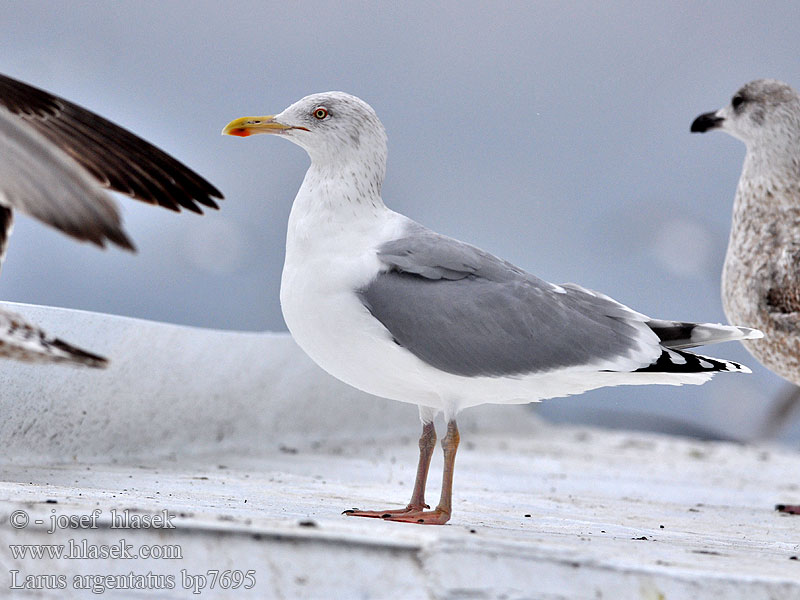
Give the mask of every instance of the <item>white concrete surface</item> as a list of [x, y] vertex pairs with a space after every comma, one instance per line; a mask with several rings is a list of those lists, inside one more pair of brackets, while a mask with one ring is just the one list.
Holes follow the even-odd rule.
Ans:
[[[285, 449], [270, 456], [213, 456], [129, 465], [81, 465], [35, 466], [7, 465], [0, 470], [0, 584], [12, 569], [24, 574], [105, 574], [174, 574], [177, 588], [120, 597], [190, 598], [180, 586], [180, 570], [199, 575], [211, 569], [255, 570], [256, 585], [252, 591], [204, 591], [201, 597], [298, 598], [644, 598], [800, 599], [800, 561], [800, 518], [778, 514], [771, 509], [776, 500], [800, 500], [800, 492], [792, 481], [800, 462], [793, 453], [638, 434], [550, 428], [530, 436], [491, 434], [465, 435], [457, 469], [453, 520], [445, 527], [407, 525], [341, 516], [341, 510], [353, 506], [383, 508], [406, 502], [413, 479], [415, 452], [413, 440], [384, 443], [358, 441], [321, 445], [315, 450]], [[91, 560], [11, 559], [7, 544], [62, 544], [86, 538], [92, 544], [161, 544], [180, 545], [182, 560]], [[175, 517], [176, 530], [108, 529], [110, 509], [155, 513], [167, 508]], [[46, 532], [50, 515], [89, 515], [95, 508], [102, 511], [98, 529]], [[44, 526], [12, 530], [7, 517], [17, 509], [44, 520]]]
[[[173, 589], [104, 590], [107, 598], [411, 598], [672, 599], [677, 598], [800, 599], [800, 518], [775, 513], [775, 502], [800, 502], [800, 455], [788, 450], [696, 441], [646, 434], [544, 426], [523, 406], [479, 408], [465, 413], [455, 479], [453, 520], [444, 527], [408, 525], [341, 516], [345, 507], [386, 508], [406, 503], [413, 482], [418, 424], [414, 407], [363, 396], [319, 373], [285, 336], [207, 331], [108, 316], [17, 305], [12, 307], [50, 331], [113, 358], [109, 372], [0, 364], [0, 437], [4, 447], [0, 473], [0, 597], [89, 598], [96, 594], [75, 588], [75, 576], [173, 575]], [[116, 546], [122, 538], [138, 553], [143, 545], [180, 547], [181, 559], [130, 558], [117, 560], [14, 557], [10, 544], [79, 544]], [[182, 573], [207, 576], [209, 569], [253, 571], [254, 589], [205, 589], [193, 596]], [[110, 528], [111, 509], [151, 515], [167, 510], [176, 529]], [[10, 585], [41, 574], [64, 575], [65, 590], [10, 590]], [[90, 516], [97, 510], [97, 529], [69, 528], [47, 533], [51, 516]], [[436, 501], [442, 456], [436, 453], [428, 499]], [[24, 511], [30, 523], [19, 529], [20, 512]]]

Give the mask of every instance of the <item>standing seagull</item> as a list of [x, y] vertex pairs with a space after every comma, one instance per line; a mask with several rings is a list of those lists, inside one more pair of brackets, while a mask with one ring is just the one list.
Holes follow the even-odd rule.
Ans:
[[[724, 310], [730, 322], [742, 323], [762, 330], [766, 335], [765, 341], [756, 344], [745, 342], [746, 348], [766, 367], [796, 385], [800, 385], [800, 95], [786, 83], [762, 78], [746, 84], [734, 94], [729, 105], [717, 111], [702, 114], [695, 119], [690, 129], [699, 133], [719, 129], [744, 142], [747, 150], [734, 201], [732, 227], [722, 275], [722, 295]], [[797, 395], [793, 394], [778, 406], [770, 420], [771, 427], [791, 410]], [[782, 507], [787, 511], [800, 513], [800, 506]]]
[[[240, 136], [262, 133], [279, 134], [307, 150], [312, 162], [291, 209], [281, 290], [281, 305], [287, 326], [302, 349], [325, 370], [345, 382], [368, 393], [419, 405], [422, 428], [418, 469], [412, 499], [405, 509], [372, 511], [352, 510], [348, 514], [417, 523], [442, 524], [450, 520], [454, 462], [459, 439], [456, 417], [460, 409], [485, 403], [525, 403], [611, 385], [704, 383], [717, 371], [749, 372], [743, 365], [696, 355], [683, 349], [711, 342], [758, 338], [761, 332], [746, 328], [653, 320], [601, 294], [570, 284], [552, 285], [480, 249], [436, 233], [387, 208], [380, 197], [387, 157], [386, 132], [372, 108], [360, 99], [339, 91], [307, 96], [275, 116], [239, 118], [226, 126], [222, 133]], [[432, 420], [443, 411], [448, 430], [442, 442], [445, 460], [440, 503], [429, 512], [423, 496], [436, 435]]]
[[[19, 210], [79, 240], [91, 242], [102, 247], [109, 242], [128, 250], [135, 250], [123, 229], [117, 205], [104, 188], [124, 193], [139, 200], [177, 211], [182, 207], [197, 213], [203, 212], [198, 204], [217, 209], [214, 198], [222, 199], [222, 193], [193, 171], [153, 145], [98, 115], [66, 100], [6, 76], [0, 74], [0, 266], [5, 255], [12, 226], [13, 210]], [[50, 337], [15, 314], [0, 311], [0, 356], [35, 362], [70, 362], [98, 367], [107, 364], [102, 358]]]

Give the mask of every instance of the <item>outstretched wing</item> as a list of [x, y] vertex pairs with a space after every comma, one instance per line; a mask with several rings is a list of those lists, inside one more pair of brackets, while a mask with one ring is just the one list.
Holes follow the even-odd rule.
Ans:
[[102, 247], [107, 239], [118, 245], [130, 249], [134, 248], [123, 231], [118, 210], [112, 199], [87, 175], [83, 169], [36, 131], [21, 125], [18, 119], [0, 107], [0, 207], [3, 211], [2, 218], [6, 226], [3, 230], [3, 247], [11, 221], [11, 210], [18, 209], [78, 239], [90, 241]]
[[78, 163], [103, 186], [129, 195], [139, 200], [178, 211], [182, 207], [197, 213], [203, 212], [197, 203], [216, 209], [214, 198], [223, 198], [219, 190], [192, 170], [158, 148], [123, 128], [92, 112], [64, 99], [4, 75], [0, 75], [0, 106], [25, 126], [36, 131]]

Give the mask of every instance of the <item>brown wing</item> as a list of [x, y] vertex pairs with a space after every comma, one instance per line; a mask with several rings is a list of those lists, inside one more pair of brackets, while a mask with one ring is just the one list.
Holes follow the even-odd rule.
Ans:
[[767, 293], [767, 304], [771, 311], [781, 313], [800, 313], [800, 289], [794, 285], [781, 285], [783, 286], [770, 288]]
[[4, 75], [0, 75], [0, 104], [41, 134], [80, 164], [103, 186], [129, 195], [139, 200], [177, 211], [182, 207], [197, 213], [203, 212], [198, 204], [213, 208], [218, 208], [213, 198], [224, 198], [219, 190], [192, 170], [158, 148], [123, 128], [92, 112], [66, 100]]
[[0, 106], [0, 206], [3, 210], [2, 238], [6, 238], [11, 221], [11, 211], [19, 210], [71, 236], [103, 246], [107, 240], [131, 251], [134, 247], [123, 231], [119, 214], [113, 199], [83, 168], [37, 131], [24, 125], [19, 118]]
[[784, 248], [774, 266], [771, 273], [770, 282], [766, 295], [766, 309], [775, 316], [785, 316], [794, 313], [800, 313], [800, 242], [789, 242]]

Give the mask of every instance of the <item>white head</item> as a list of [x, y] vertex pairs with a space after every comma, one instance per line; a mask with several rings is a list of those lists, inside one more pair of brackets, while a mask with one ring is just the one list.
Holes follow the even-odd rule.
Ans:
[[280, 135], [304, 148], [310, 156], [313, 165], [320, 168], [361, 165], [379, 176], [381, 182], [385, 171], [387, 152], [387, 137], [383, 126], [372, 107], [362, 100], [344, 92], [334, 91], [309, 95], [296, 102], [278, 114], [260, 117], [245, 117], [232, 121], [223, 130], [223, 134], [245, 137], [254, 134], [264, 133]]
[[717, 111], [702, 114], [695, 119], [691, 126], [691, 131], [701, 133], [715, 129], [724, 131], [744, 142], [749, 150], [774, 154], [788, 154], [796, 156], [800, 153], [800, 95], [788, 85], [779, 81], [768, 79], [759, 79], [746, 84], [735, 93], [729, 105]]

